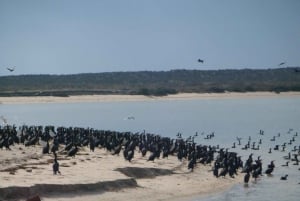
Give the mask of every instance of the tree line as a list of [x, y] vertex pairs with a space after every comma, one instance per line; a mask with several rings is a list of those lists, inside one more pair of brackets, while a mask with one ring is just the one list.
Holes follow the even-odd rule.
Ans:
[[237, 92], [271, 91], [278, 93], [288, 91], [300, 91], [300, 76], [299, 67], [295, 68], [259, 69], [248, 69], [206, 70], [187, 70], [155, 71], [119, 72], [93, 73], [65, 75], [29, 75], [7, 76], [0, 76], [0, 96], [58, 96], [81, 95], [104, 94], [151, 95], [158, 96], [163, 96], [169, 94], [196, 92], [194, 93], [210, 93]]

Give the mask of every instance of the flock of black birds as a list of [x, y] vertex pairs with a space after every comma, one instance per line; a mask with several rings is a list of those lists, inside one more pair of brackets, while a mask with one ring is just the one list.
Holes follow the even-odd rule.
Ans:
[[[286, 163], [281, 165], [283, 167], [287, 167], [292, 160], [294, 162], [293, 165], [299, 165], [298, 157], [300, 154], [300, 145], [293, 145], [296, 141], [296, 137], [298, 136], [298, 132], [294, 132], [292, 135], [293, 129], [289, 129], [287, 132], [290, 138], [287, 142], [283, 142], [282, 144], [277, 144], [269, 148], [268, 154], [273, 154], [272, 150], [279, 152], [285, 152], [288, 147], [291, 151], [289, 151], [287, 156], [283, 156], [283, 159], [286, 160]], [[246, 161], [244, 167], [243, 165], [242, 173], [246, 173], [244, 177], [244, 183], [248, 183], [251, 176], [256, 180], [259, 177], [263, 175], [262, 160], [259, 155], [255, 161], [253, 158], [253, 153], [251, 153]], [[260, 150], [260, 146], [262, 143], [262, 138], [259, 138], [258, 143], [252, 139], [250, 135], [247, 142], [243, 147], [241, 143], [242, 137], [237, 137], [238, 144], [242, 150]], [[273, 159], [268, 165], [266, 170], [263, 172], [267, 175], [271, 175], [273, 173], [275, 166]], [[277, 139], [281, 137], [280, 133], [276, 134], [269, 140], [275, 143]], [[279, 179], [283, 180], [287, 180], [288, 174], [286, 174]], [[264, 136], [264, 131], [259, 129], [259, 136]], [[233, 149], [237, 148], [236, 143], [237, 142], [233, 142]], [[300, 168], [297, 169], [300, 170]]]
[[[53, 154], [54, 159], [53, 166], [53, 174], [60, 174], [57, 156], [57, 152], [64, 154], [70, 157], [75, 157], [81, 147], [89, 147], [90, 151], [94, 151], [97, 148], [103, 148], [115, 155], [122, 153], [125, 160], [131, 162], [134, 157], [137, 153], [145, 157], [148, 152], [150, 153], [147, 161], [154, 161], [160, 158], [166, 158], [170, 155], [176, 155], [179, 161], [188, 160], [188, 169], [192, 172], [198, 163], [211, 165], [214, 177], [224, 177], [228, 175], [233, 178], [237, 175], [239, 168], [241, 173], [245, 173], [243, 182], [248, 183], [252, 175], [255, 180], [263, 174], [262, 160], [259, 155], [255, 161], [252, 152], [244, 163], [237, 152], [229, 151], [229, 148], [220, 148], [219, 144], [218, 146], [204, 145], [195, 143], [195, 138], [198, 137], [198, 133], [183, 140], [181, 133], [177, 134], [175, 139], [145, 132], [139, 133], [123, 132], [104, 130], [98, 130], [90, 128], [70, 127], [64, 127], [44, 126], [29, 126], [23, 125], [18, 128], [14, 125], [5, 125], [0, 128], [0, 149], [11, 150], [11, 146], [15, 144], [22, 144], [26, 147], [33, 146], [38, 144], [43, 146], [41, 152], [44, 154]], [[293, 158], [291, 152], [287, 156], [283, 158], [287, 160], [286, 167], [290, 161], [295, 161], [294, 165], [298, 165], [299, 161], [297, 157], [300, 153], [300, 146], [294, 146], [293, 151]], [[263, 143], [260, 138], [257, 147], [250, 137], [243, 149], [259, 150], [258, 145]], [[272, 149], [278, 152], [281, 146], [284, 151], [286, 146], [291, 146], [298, 134], [297, 131], [292, 137], [290, 141], [281, 145], [277, 145]], [[264, 173], [270, 175], [274, 171], [275, 165], [273, 159], [270, 163]], [[215, 135], [214, 131], [202, 138], [206, 140], [212, 139]], [[242, 138], [237, 138], [238, 145], [234, 144], [231, 148], [234, 149], [241, 145]], [[264, 135], [264, 131], [260, 130], [258, 135]], [[288, 175], [284, 175], [281, 179], [286, 180]], [[279, 133], [275, 138], [281, 137]], [[293, 131], [290, 128], [289, 132]]]

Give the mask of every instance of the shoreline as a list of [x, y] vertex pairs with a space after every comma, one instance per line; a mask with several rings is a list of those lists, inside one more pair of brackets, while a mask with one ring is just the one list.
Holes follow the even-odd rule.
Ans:
[[[14, 195], [13, 191], [7, 191], [4, 189], [12, 187], [23, 191], [14, 190], [19, 195], [17, 200], [24, 200], [26, 193], [31, 192], [31, 196], [39, 194], [43, 201], [79, 201], [83, 200], [92, 201], [142, 200], [146, 201], [159, 200], [176, 200], [180, 201], [213, 195], [227, 191], [235, 185], [242, 183], [243, 177], [241, 173], [233, 179], [229, 177], [223, 178], [215, 178], [211, 171], [212, 166], [199, 164], [192, 173], [187, 168], [187, 161], [179, 162], [176, 156], [169, 156], [169, 158], [159, 159], [154, 162], [147, 161], [148, 155], [145, 158], [137, 154], [131, 163], [124, 160], [123, 156], [114, 155], [101, 148], [91, 152], [86, 148], [82, 148], [79, 154], [74, 158], [65, 157], [62, 153], [57, 156], [61, 166], [61, 175], [53, 175], [52, 170], [52, 155], [43, 155], [40, 153], [42, 146], [30, 147], [25, 148], [23, 145], [16, 145], [11, 147], [11, 151], [0, 149], [0, 176], [4, 182], [0, 184], [0, 192], [4, 190], [10, 195]], [[130, 173], [135, 175], [127, 175], [119, 171], [120, 168], [129, 170], [135, 168]], [[154, 174], [153, 169], [163, 171], [171, 171], [174, 173], [168, 174], [160, 173]], [[24, 199], [20, 198], [21, 192]], [[132, 185], [132, 182], [138, 186]]]
[[280, 93], [268, 92], [247, 92], [243, 93], [235, 92], [227, 92], [225, 93], [183, 93], [158, 97], [156, 96], [132, 95], [84, 95], [64, 97], [46, 96], [19, 97], [0, 97], [0, 104], [18, 104], [41, 103], [74, 103], [111, 102], [137, 101], [145, 101], [168, 100], [186, 100], [209, 99], [225, 99], [248, 98], [255, 98], [278, 97], [300, 97], [300, 92], [284, 92]]

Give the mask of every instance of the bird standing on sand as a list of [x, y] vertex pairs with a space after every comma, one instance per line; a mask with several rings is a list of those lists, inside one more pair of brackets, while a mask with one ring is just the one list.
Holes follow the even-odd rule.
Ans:
[[69, 150], [67, 154], [69, 154], [67, 155], [71, 157], [75, 157], [75, 156], [78, 151], [77, 145], [74, 146], [76, 147], [73, 147]]
[[56, 175], [57, 173], [61, 174], [61, 172], [59, 170], [59, 164], [57, 160], [57, 156], [55, 152], [54, 153], [54, 157], [53, 170], [53, 174]]
[[154, 151], [153, 154], [152, 152], [147, 161], [153, 161], [154, 162], [156, 155]]
[[49, 147], [50, 149], [49, 145], [49, 141], [47, 139], [46, 145], [43, 147], [42, 152], [44, 154], [49, 154]]
[[216, 164], [213, 170], [213, 174], [217, 179], [219, 175], [218, 172], [218, 167], [216, 167]]
[[59, 173], [60, 175], [61, 173], [59, 170], [59, 164], [57, 160], [58, 159], [54, 159], [53, 168], [53, 174], [57, 175], [55, 174]]
[[188, 169], [192, 170], [191, 171], [192, 173], [196, 163], [196, 158], [195, 157], [191, 159], [188, 164]]

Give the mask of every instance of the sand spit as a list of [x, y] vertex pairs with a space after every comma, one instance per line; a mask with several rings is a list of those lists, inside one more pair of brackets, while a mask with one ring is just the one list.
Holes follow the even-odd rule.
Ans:
[[248, 98], [271, 97], [275, 97], [296, 96], [300, 96], [300, 92], [284, 92], [280, 93], [268, 92], [251, 92], [243, 93], [229, 92], [224, 93], [182, 93], [178, 94], [159, 97], [154, 96], [132, 95], [87, 95], [77, 96], [61, 97], [47, 96], [25, 97], [0, 97], [0, 104], [16, 104], [39, 103], [69, 103], [92, 102], [111, 102], [132, 101], [142, 101], [165, 100], [179, 100], [202, 99], [211, 99], [234, 98]]
[[49, 154], [41, 155], [42, 150], [41, 146], [24, 147], [24, 145], [13, 145], [10, 150], [0, 150], [0, 200], [25, 200], [30, 197], [35, 195], [39, 195], [43, 201], [75, 201], [84, 200], [88, 201], [111, 200], [166, 200], [183, 199], [187, 197], [205, 195], [223, 191], [242, 181], [242, 174], [239, 174], [235, 179], [229, 177], [223, 178], [214, 178], [211, 171], [212, 166], [198, 164], [193, 172], [187, 170], [187, 161], [179, 162], [176, 156], [169, 156], [169, 158], [156, 160], [153, 162], [147, 161], [148, 156], [142, 157], [138, 151], [131, 163], [124, 160], [123, 156], [116, 156], [105, 150], [99, 148], [91, 153], [87, 147], [81, 148], [75, 158], [65, 156], [62, 152], [58, 153], [58, 160], [60, 164], [61, 175], [53, 175], [52, 169], [53, 159], [53, 155]]

